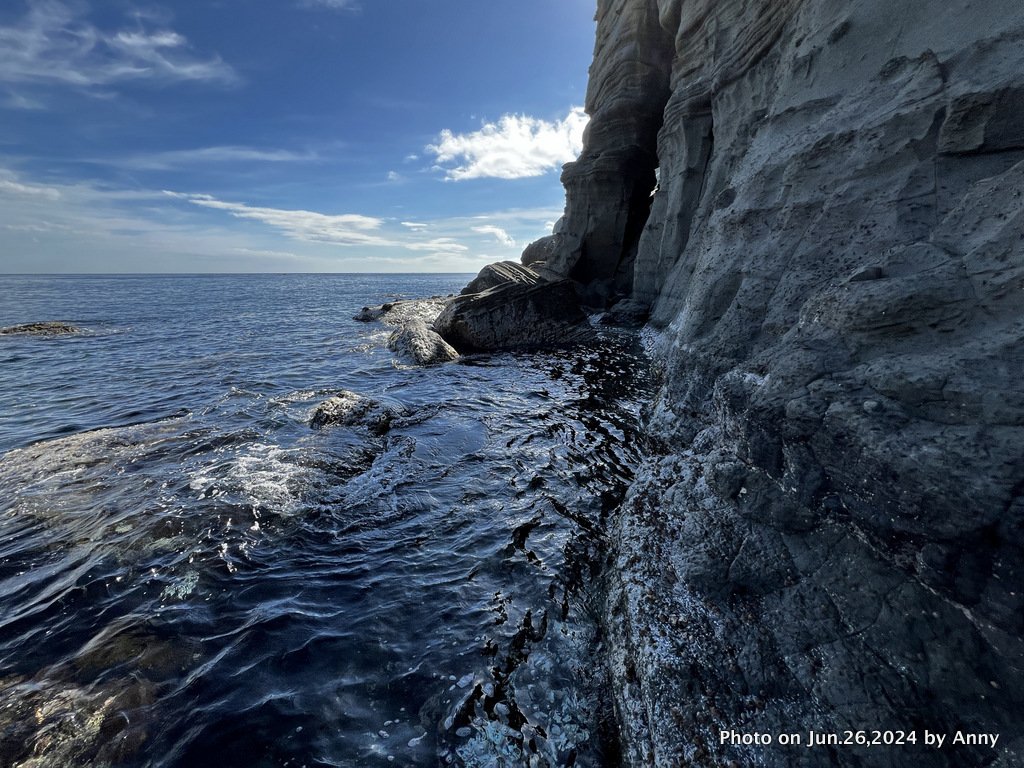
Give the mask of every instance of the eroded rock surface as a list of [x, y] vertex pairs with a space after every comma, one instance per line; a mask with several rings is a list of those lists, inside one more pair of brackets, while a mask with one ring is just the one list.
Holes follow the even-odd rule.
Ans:
[[458, 352], [435, 331], [421, 321], [413, 321], [394, 331], [389, 338], [387, 347], [400, 356], [419, 365], [430, 365], [456, 360], [459, 356]]
[[[546, 267], [576, 281], [583, 296], [610, 302], [626, 294], [651, 310], [663, 334], [664, 385], [646, 418], [663, 451], [645, 465], [620, 517], [607, 620], [626, 762], [633, 765], [900, 766], [1017, 765], [1024, 755], [1024, 425], [1024, 78], [1024, 5], [1003, 0], [967, 6], [931, 0], [916, 2], [599, 0], [597, 42], [586, 107], [593, 116], [580, 160], [565, 171], [566, 214], [559, 234], [534, 248]], [[723, 746], [719, 731], [804, 732], [883, 728], [1000, 733], [998, 748], [796, 749]]]
[[535, 284], [541, 280], [537, 272], [530, 268], [513, 262], [506, 261], [488, 265], [483, 268], [475, 279], [468, 284], [461, 292], [462, 295], [477, 293], [502, 285], [513, 283]]
[[448, 305], [435, 322], [434, 329], [460, 352], [495, 350], [562, 345], [590, 338], [592, 331], [579, 305], [574, 287], [569, 280], [555, 282], [525, 283], [510, 283], [479, 293], [459, 297]]

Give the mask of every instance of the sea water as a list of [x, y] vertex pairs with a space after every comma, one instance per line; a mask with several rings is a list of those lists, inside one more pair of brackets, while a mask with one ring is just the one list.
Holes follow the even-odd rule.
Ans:
[[[0, 276], [0, 326], [44, 320], [68, 320], [83, 331], [66, 337], [0, 336], [0, 766], [337, 766], [414, 765], [516, 766], [597, 765], [614, 761], [614, 730], [601, 667], [601, 573], [610, 546], [607, 529], [641, 451], [637, 412], [651, 382], [637, 338], [620, 331], [602, 330], [595, 342], [575, 349], [466, 356], [456, 363], [430, 367], [409, 366], [386, 349], [389, 327], [350, 319], [362, 305], [457, 292], [466, 275], [263, 275], [255, 276]], [[313, 409], [340, 389], [400, 404], [411, 415], [381, 437], [355, 427], [309, 428]]]

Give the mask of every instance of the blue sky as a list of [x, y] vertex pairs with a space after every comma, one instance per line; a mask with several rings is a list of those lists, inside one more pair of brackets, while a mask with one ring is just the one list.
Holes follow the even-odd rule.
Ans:
[[0, 5], [0, 272], [474, 271], [490, 261], [517, 257], [527, 242], [547, 233], [562, 209], [559, 167], [578, 153], [585, 120], [582, 109], [594, 32], [594, 0], [161, 0], [153, 4], [115, 0], [10, 0]]

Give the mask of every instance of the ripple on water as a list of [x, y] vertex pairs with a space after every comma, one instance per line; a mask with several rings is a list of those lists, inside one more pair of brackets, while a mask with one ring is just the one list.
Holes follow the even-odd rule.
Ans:
[[[210, 348], [164, 360], [174, 382], [209, 375], [188, 414], [142, 424], [77, 433], [6, 452], [0, 462], [0, 691], [0, 753], [11, 766], [151, 765], [157, 768], [207, 765], [214, 754], [221, 767], [276, 765], [552, 765], [600, 763], [605, 705], [593, 617], [601, 597], [604, 522], [619, 500], [641, 447], [633, 425], [646, 380], [644, 360], [627, 339], [611, 336], [592, 348], [551, 353], [482, 356], [428, 371], [394, 368], [378, 334], [354, 328], [340, 345], [348, 367], [305, 368], [295, 360], [278, 363], [293, 386], [276, 385], [273, 368], [260, 368], [257, 347], [239, 348], [227, 371], [209, 371]], [[409, 413], [381, 438], [348, 428], [309, 430], [309, 414], [319, 401], [344, 388], [401, 401]], [[254, 334], [248, 344], [268, 346], [279, 359], [296, 343]], [[331, 367], [321, 332], [302, 352]], [[352, 315], [329, 304], [333, 318]], [[123, 413], [143, 410], [124, 402]]]

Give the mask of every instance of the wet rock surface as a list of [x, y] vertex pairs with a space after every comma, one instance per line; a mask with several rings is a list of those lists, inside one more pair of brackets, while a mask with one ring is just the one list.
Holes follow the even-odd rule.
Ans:
[[506, 284], [483, 292], [459, 297], [448, 305], [435, 322], [434, 329], [459, 351], [484, 351], [564, 345], [591, 338], [593, 333], [580, 306], [572, 282], [563, 280], [533, 284], [523, 282]]
[[624, 299], [618, 302], [602, 315], [600, 321], [602, 325], [617, 326], [631, 328], [640, 328], [646, 323], [650, 315], [650, 307], [643, 302], [632, 299]]
[[397, 327], [416, 321], [427, 323], [432, 323], [447, 304], [451, 301], [451, 297], [438, 297], [423, 299], [416, 299], [400, 300], [373, 307], [363, 307], [352, 319], [362, 322], [378, 322]]
[[[568, 203], [560, 234], [534, 249], [592, 299], [628, 297], [651, 308], [665, 370], [663, 385], [648, 414], [648, 430], [662, 446], [641, 471], [611, 536], [618, 543], [606, 618], [625, 762], [632, 765], [927, 766], [1016, 765], [1024, 754], [1024, 623], [1024, 451], [1024, 322], [1024, 138], [1013, 115], [1022, 106], [1024, 8], [1002, 0], [971, 9], [931, 1], [897, 7], [877, 0], [838, 4], [809, 0], [763, 4], [628, 0], [602, 0], [587, 106], [593, 118], [580, 160], [564, 172]], [[722, 745], [721, 730], [770, 733], [875, 729], [1001, 733], [998, 747], [793, 749]], [[647, 210], [638, 197], [657, 169], [658, 184]]]
[[315, 429], [337, 426], [359, 427], [364, 428], [374, 435], [381, 436], [389, 431], [394, 421], [405, 413], [405, 409], [397, 403], [387, 403], [348, 391], [344, 391], [326, 400], [316, 407], [310, 419], [310, 426]]
[[67, 323], [55, 321], [22, 324], [0, 328], [0, 335], [57, 336], [75, 334], [80, 332], [79, 328]]
[[399, 356], [418, 365], [429, 365], [454, 361], [459, 357], [459, 353], [435, 331], [421, 321], [414, 321], [404, 325], [392, 333], [388, 341], [388, 347]]

